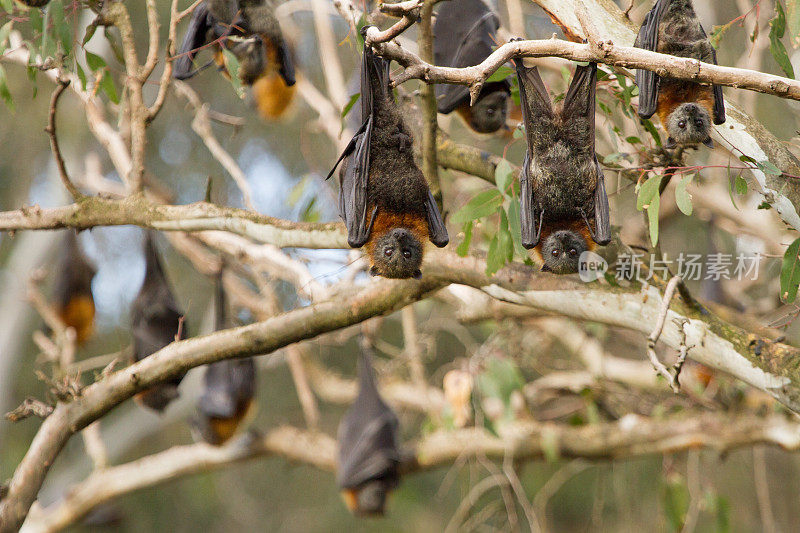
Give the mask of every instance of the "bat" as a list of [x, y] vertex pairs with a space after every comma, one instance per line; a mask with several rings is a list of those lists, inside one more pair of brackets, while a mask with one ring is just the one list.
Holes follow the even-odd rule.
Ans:
[[[204, 391], [198, 402], [198, 415], [194, 421], [194, 428], [202, 439], [210, 444], [218, 446], [223, 444], [233, 436], [243, 420], [247, 417], [253, 405], [256, 383], [256, 375], [254, 362], [252, 358], [219, 361], [208, 366], [204, 378]], [[217, 283], [216, 302], [216, 330], [226, 329], [225, 300], [221, 274]]]
[[[183, 315], [177, 304], [159, 259], [152, 232], [145, 233], [144, 249], [146, 268], [143, 284], [131, 307], [131, 314], [133, 345], [133, 362], [139, 361], [177, 340], [185, 339], [185, 329], [179, 325]], [[178, 397], [178, 388], [184, 374], [165, 381], [137, 394], [135, 399], [143, 405], [158, 412], [162, 412], [170, 402]]]
[[266, 121], [281, 118], [294, 98], [295, 72], [290, 50], [285, 40], [269, 0], [207, 0], [195, 8], [174, 66], [173, 76], [178, 79], [188, 79], [200, 71], [193, 68], [195, 55], [203, 48], [212, 43], [215, 50], [215, 62], [228, 78], [230, 69], [222, 49], [230, 50], [239, 62], [238, 73], [241, 83], [250, 87], [259, 113]]
[[528, 249], [539, 248], [544, 264], [542, 270], [560, 274], [577, 272], [581, 253], [594, 248], [594, 243], [604, 245], [611, 241], [609, 207], [602, 170], [595, 154], [595, 92], [597, 64], [578, 66], [563, 101], [554, 106], [536, 67], [525, 67], [521, 59], [516, 64], [527, 144], [527, 150], [520, 176], [521, 228], [522, 245]]
[[84, 254], [81, 249], [77, 239], [77, 232], [69, 230], [62, 244], [58, 260], [58, 271], [55, 286], [55, 307], [60, 318], [65, 325], [74, 329], [76, 334], [76, 341], [79, 345], [84, 343], [92, 335], [94, 327], [95, 307], [92, 293], [91, 284], [96, 272], [95, 268]]
[[399, 112], [390, 89], [389, 62], [374, 54], [369, 47], [365, 47], [361, 67], [361, 110], [363, 122], [328, 175], [332, 176], [341, 161], [345, 160], [339, 174], [340, 180], [339, 212], [347, 228], [349, 245], [354, 248], [365, 247], [370, 260], [370, 274], [393, 278], [420, 278], [423, 255], [423, 243], [426, 237], [438, 247], [445, 247], [450, 240], [441, 215], [423, 174], [415, 162], [412, 137]]
[[[498, 17], [486, 4], [483, 0], [462, 0], [455, 2], [444, 2], [438, 11], [433, 31], [434, 35], [434, 59], [436, 65], [461, 68], [479, 64], [491, 54], [496, 43], [494, 39], [500, 26]], [[439, 113], [448, 114], [456, 110], [470, 128], [479, 133], [493, 133], [506, 126], [510, 88], [509, 80], [505, 80], [487, 83], [483, 86], [474, 105], [470, 107], [470, 95], [467, 86], [452, 84], [436, 84], [435, 89]]]
[[387, 494], [399, 484], [398, 466], [400, 461], [399, 440], [399, 423], [396, 415], [383, 401], [377, 389], [369, 350], [365, 346], [360, 352], [358, 365], [359, 377], [358, 397], [345, 415], [338, 429], [338, 461], [337, 482], [348, 508], [356, 515], [384, 515]]
[[[636, 83], [639, 89], [639, 116], [646, 119], [656, 113], [669, 136], [665, 146], [670, 149], [680, 145], [695, 145], [701, 142], [712, 149], [714, 144], [710, 137], [711, 122], [718, 125], [726, 122], [722, 87], [717, 85], [704, 85], [691, 81], [662, 77], [653, 72], [641, 69], [636, 71]], [[658, 0], [646, 16], [635, 41], [634, 46], [644, 49], [681, 57], [694, 58], [704, 62], [717, 64], [716, 53], [700, 23], [694, 10], [691, 0]]]

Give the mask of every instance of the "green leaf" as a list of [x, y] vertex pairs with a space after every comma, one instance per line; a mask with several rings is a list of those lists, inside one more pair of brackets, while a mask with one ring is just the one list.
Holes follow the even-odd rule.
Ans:
[[525, 132], [524, 129], [524, 124], [520, 122], [516, 128], [514, 128], [512, 136], [515, 139], [519, 139], [523, 137]]
[[84, 71], [82, 67], [78, 64], [76, 62], [76, 72], [79, 79], [81, 83], [81, 88], [86, 91], [87, 85], [86, 76]]
[[463, 225], [464, 238], [461, 242], [456, 249], [456, 253], [461, 257], [465, 257], [468, 253], [472, 237], [473, 225], [473, 221], [468, 221]]
[[9, 21], [0, 28], [0, 55], [6, 50], [7, 41], [13, 26], [13, 21]]
[[13, 0], [0, 0], [0, 4], [6, 13], [10, 14], [13, 12], [14, 8], [14, 4]]
[[28, 12], [29, 19], [29, 23], [34, 34], [42, 34], [43, 22], [42, 13], [40, 9], [30, 9]]
[[505, 264], [513, 260], [513, 240], [509, 228], [508, 218], [505, 211], [502, 207], [499, 208], [500, 220], [500, 226], [498, 234], [499, 236], [499, 249]]
[[732, 175], [730, 165], [729, 163], [727, 169], [727, 173], [729, 188], [729, 196], [734, 207], [738, 210], [739, 209], [735, 201], [734, 194], [734, 187], [735, 179]]
[[687, 187], [691, 182], [695, 174], [689, 174], [682, 177], [678, 184], [677, 184], [675, 193], [676, 203], [681, 212], [688, 216], [692, 215], [693, 207], [691, 194], [688, 192]]
[[657, 192], [646, 208], [649, 222], [649, 229], [652, 246], [656, 246], [658, 242], [659, 232], [659, 217], [660, 197]]
[[743, 162], [748, 163], [757, 164], [757, 161], [753, 158], [749, 156], [742, 154], [744, 155], [739, 156], [739, 160]]
[[786, 15], [790, 41], [793, 47], [796, 48], [800, 45], [800, 0], [786, 0]]
[[626, 141], [630, 144], [642, 144], [642, 142], [640, 138], [635, 136], [628, 136], [627, 138], [626, 136]]
[[103, 31], [106, 42], [110, 48], [116, 60], [121, 64], [125, 64], [124, 53], [123, 49], [115, 35], [110, 32], [108, 27], [104, 27]]
[[84, 46], [91, 40], [95, 33], [98, 27], [99, 21], [98, 19], [94, 19], [87, 27], [84, 36], [82, 40], [82, 46]]
[[786, 250], [783, 259], [780, 275], [780, 299], [786, 303], [791, 303], [795, 300], [800, 282], [800, 256], [797, 255], [800, 248], [800, 237], [792, 242]]
[[734, 185], [736, 193], [740, 195], [745, 195], [748, 190], [748, 186], [746, 181], [740, 173], [735, 179], [735, 183]]
[[504, 157], [497, 165], [495, 171], [495, 179], [497, 187], [504, 196], [509, 196], [509, 186], [511, 185], [513, 176], [512, 172], [512, 168], [509, 162]]
[[681, 531], [688, 511], [690, 500], [690, 495], [688, 489], [681, 476], [677, 474], [673, 474], [667, 477], [664, 489], [663, 496], [664, 510], [669, 523], [673, 531]]
[[639, 188], [637, 199], [637, 210], [641, 211], [645, 208], [652, 202], [654, 197], [658, 197], [660, 184], [663, 176], [656, 174], [647, 179]]
[[357, 94], [352, 95], [342, 111], [341, 118], [344, 119], [349, 113], [353, 107], [360, 97], [360, 93], [355, 93]]
[[230, 75], [230, 80], [234, 90], [240, 98], [244, 98], [244, 92], [239, 75], [239, 69], [240, 67], [239, 62], [235, 55], [227, 48], [222, 49], [224, 57], [225, 65]]
[[508, 209], [508, 220], [509, 228], [513, 242], [514, 249], [519, 256], [526, 258], [528, 257], [527, 250], [522, 246], [521, 239], [521, 228], [520, 207], [520, 203], [518, 199], [514, 198], [510, 203]]
[[91, 52], [87, 51], [85, 52], [87, 64], [92, 72], [95, 72], [100, 69], [106, 67], [106, 64], [103, 58]]
[[786, 25], [786, 18], [784, 10], [780, 0], [776, 0], [776, 15], [770, 22], [770, 31], [769, 35], [770, 41], [770, 52], [777, 63], [788, 77], [794, 78], [794, 71], [786, 49], [784, 45], [780, 39], [784, 36]]
[[62, 0], [52, 0], [48, 8], [52, 14], [53, 32], [57, 35], [64, 54], [67, 55], [71, 52], [72, 46], [72, 33], [70, 24], [66, 21], [65, 14], [65, 9]]
[[462, 224], [468, 221], [474, 220], [485, 217], [495, 212], [498, 207], [502, 204], [503, 198], [498, 189], [492, 188], [479, 193], [458, 211], [451, 216], [451, 222], [458, 224]]
[[100, 87], [103, 91], [113, 103], [118, 104], [119, 102], [119, 97], [115, 85], [110, 73], [107, 68], [100, 82]]
[[487, 265], [485, 271], [486, 275], [492, 275], [504, 266], [505, 262], [500, 249], [499, 234], [495, 234], [491, 239], [487, 253], [487, 257], [486, 261]]
[[11, 93], [7, 84], [7, 80], [6, 73], [1, 64], [0, 67], [0, 99], [2, 99], [8, 108], [11, 113], [15, 112], [15, 107]]
[[756, 162], [757, 167], [761, 170], [766, 174], [778, 176], [782, 175], [784, 173], [775, 165], [767, 160], [766, 160]]
[[496, 70], [486, 81], [485, 83], [500, 82], [513, 75], [515, 71], [509, 67], [503, 65]]
[[477, 376], [477, 385], [482, 396], [496, 398], [501, 400], [506, 407], [510, 406], [510, 400], [513, 392], [517, 390], [521, 390], [524, 385], [523, 377], [516, 364], [509, 358], [492, 357], [487, 360], [485, 370]]
[[657, 146], [662, 146], [662, 143], [660, 135], [658, 131], [654, 125], [651, 120], [648, 119], [643, 121], [643, 125], [646, 130], [650, 133], [654, 140]]

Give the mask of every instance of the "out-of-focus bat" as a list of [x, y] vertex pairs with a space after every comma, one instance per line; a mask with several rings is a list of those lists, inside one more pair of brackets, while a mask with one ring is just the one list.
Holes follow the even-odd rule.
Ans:
[[179, 79], [189, 78], [199, 71], [193, 68], [194, 58], [200, 49], [213, 43], [215, 51], [215, 61], [228, 76], [229, 69], [222, 51], [225, 47], [232, 52], [239, 62], [239, 78], [244, 85], [251, 86], [256, 105], [262, 117], [270, 121], [281, 117], [288, 108], [294, 96], [295, 74], [291, 53], [282, 33], [269, 0], [207, 0], [195, 8], [174, 66], [173, 76]]
[[414, 159], [413, 140], [398, 110], [389, 86], [389, 62], [374, 54], [367, 46], [364, 51], [361, 69], [361, 113], [364, 121], [327, 177], [332, 175], [340, 162], [344, 160], [340, 175], [339, 212], [347, 227], [349, 245], [354, 248], [365, 246], [370, 260], [370, 274], [392, 278], [420, 277], [424, 241], [427, 237], [438, 247], [446, 246], [449, 239], [443, 220], [425, 179]]
[[383, 401], [377, 389], [371, 362], [371, 355], [367, 348], [362, 348], [359, 358], [359, 389], [357, 398], [342, 420], [338, 432], [339, 456], [337, 480], [347, 507], [356, 515], [382, 515], [385, 510], [387, 494], [399, 484], [398, 466], [400, 461], [399, 442], [399, 423], [396, 415]]
[[593, 63], [578, 67], [563, 101], [554, 106], [536, 67], [525, 67], [520, 58], [516, 63], [527, 143], [527, 151], [520, 176], [522, 245], [529, 249], [539, 247], [544, 263], [543, 270], [561, 274], [577, 272], [581, 253], [594, 247], [592, 241], [605, 246], [610, 240], [609, 205], [604, 182], [604, 176], [595, 153], [595, 89], [597, 65]]
[[[204, 391], [198, 402], [198, 413], [194, 426], [202, 439], [213, 445], [222, 445], [233, 436], [243, 420], [247, 417], [252, 407], [256, 384], [256, 373], [253, 358], [223, 360], [208, 366], [205, 373]], [[226, 325], [225, 299], [221, 274], [217, 283], [216, 306], [216, 330], [224, 329]]]
[[91, 284], [96, 272], [95, 268], [83, 253], [77, 239], [77, 233], [73, 230], [68, 230], [60, 251], [58, 262], [58, 272], [55, 285], [55, 302], [57, 313], [66, 326], [74, 328], [77, 344], [82, 344], [91, 336], [94, 326], [95, 306], [91, 288]]
[[[725, 111], [722, 87], [717, 85], [704, 85], [691, 81], [662, 77], [651, 71], [639, 69], [636, 73], [636, 82], [639, 89], [639, 116], [646, 119], [656, 113], [669, 136], [666, 147], [671, 148], [679, 144], [692, 145], [702, 143], [710, 147], [714, 146], [710, 136], [711, 123], [720, 124], [725, 123]], [[700, 23], [694, 10], [691, 0], [657, 0], [654, 6], [647, 14], [633, 46], [674, 56], [693, 58], [709, 63], [717, 64], [716, 53]]]
[[[131, 312], [134, 362], [145, 358], [176, 340], [183, 340], [186, 335], [185, 328], [180, 326], [180, 321], [183, 314], [178, 307], [159, 259], [152, 232], [146, 231], [144, 242], [144, 249], [146, 268], [143, 284], [132, 305]], [[183, 374], [136, 394], [136, 400], [145, 406], [159, 412], [163, 411], [170, 402], [178, 397], [178, 386], [183, 378]]]
[[[483, 0], [461, 0], [454, 2], [443, 2], [437, 13], [434, 28], [434, 57], [436, 65], [461, 68], [479, 64], [491, 54], [496, 43], [494, 39], [500, 26], [498, 18]], [[508, 116], [508, 99], [510, 95], [510, 83], [505, 80], [488, 83], [483, 86], [474, 105], [470, 107], [470, 95], [467, 86], [452, 84], [439, 84], [435, 86], [439, 112], [445, 114], [457, 110], [470, 128], [479, 133], [492, 133], [504, 127]]]

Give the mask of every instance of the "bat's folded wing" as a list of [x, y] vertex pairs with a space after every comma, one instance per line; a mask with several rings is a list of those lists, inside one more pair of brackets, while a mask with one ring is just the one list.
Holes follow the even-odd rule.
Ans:
[[449, 242], [449, 236], [447, 230], [432, 193], [428, 190], [428, 195], [425, 203], [426, 217], [428, 225], [429, 237], [430, 241], [439, 248], [446, 246]]
[[523, 162], [523, 166], [520, 176], [520, 204], [521, 240], [523, 246], [527, 249], [531, 249], [537, 246], [540, 237], [542, 217], [535, 200], [530, 172], [530, 158], [527, 152]]
[[595, 190], [594, 205], [595, 230], [592, 237], [599, 245], [605, 245], [609, 243], [611, 239], [610, 220], [610, 208], [605, 186], [604, 173], [596, 157], [595, 160], [597, 171], [597, 184]]
[[[649, 118], [656, 112], [659, 82], [659, 75], [649, 70], [638, 69], [635, 76], [635, 80], [639, 90], [639, 108], [638, 113], [641, 118]], [[646, 16], [633, 46], [647, 50], [657, 51], [658, 39], [658, 28], [662, 17], [669, 5], [670, 0], [659, 0]]]
[[393, 472], [396, 468], [400, 459], [396, 441], [398, 430], [398, 424], [396, 416], [391, 411], [387, 410], [380, 416], [374, 417], [366, 421], [348, 417], [339, 432], [340, 460], [337, 476], [338, 485], [343, 488], [349, 488], [356, 487], [372, 479], [383, 477]]
[[192, 13], [188, 28], [178, 53], [178, 57], [174, 63], [173, 77], [177, 79], [186, 79], [192, 77], [197, 71], [193, 69], [193, 61], [198, 49], [205, 45], [208, 32], [211, 28], [212, 23], [207, 5], [204, 1], [196, 7]]

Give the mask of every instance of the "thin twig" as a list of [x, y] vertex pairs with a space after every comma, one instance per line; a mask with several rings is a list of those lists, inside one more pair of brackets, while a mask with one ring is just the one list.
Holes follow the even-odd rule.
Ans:
[[681, 276], [674, 276], [668, 283], [665, 290], [661, 306], [654, 329], [648, 337], [648, 341], [647, 354], [655, 370], [667, 380], [675, 393], [679, 392], [679, 388], [675, 386], [673, 376], [669, 371], [659, 360], [655, 351], [655, 346], [663, 330], [669, 309], [670, 303], [678, 284], [681, 280]]
[[65, 163], [59, 147], [56, 131], [56, 111], [59, 98], [70, 84], [70, 80], [59, 76], [57, 85], [52, 95], [49, 108], [48, 123], [45, 130], [50, 139], [51, 149], [54, 155], [59, 175], [63, 184], [74, 200], [81, 200], [84, 196], [75, 186], [70, 179], [66, 169]]

